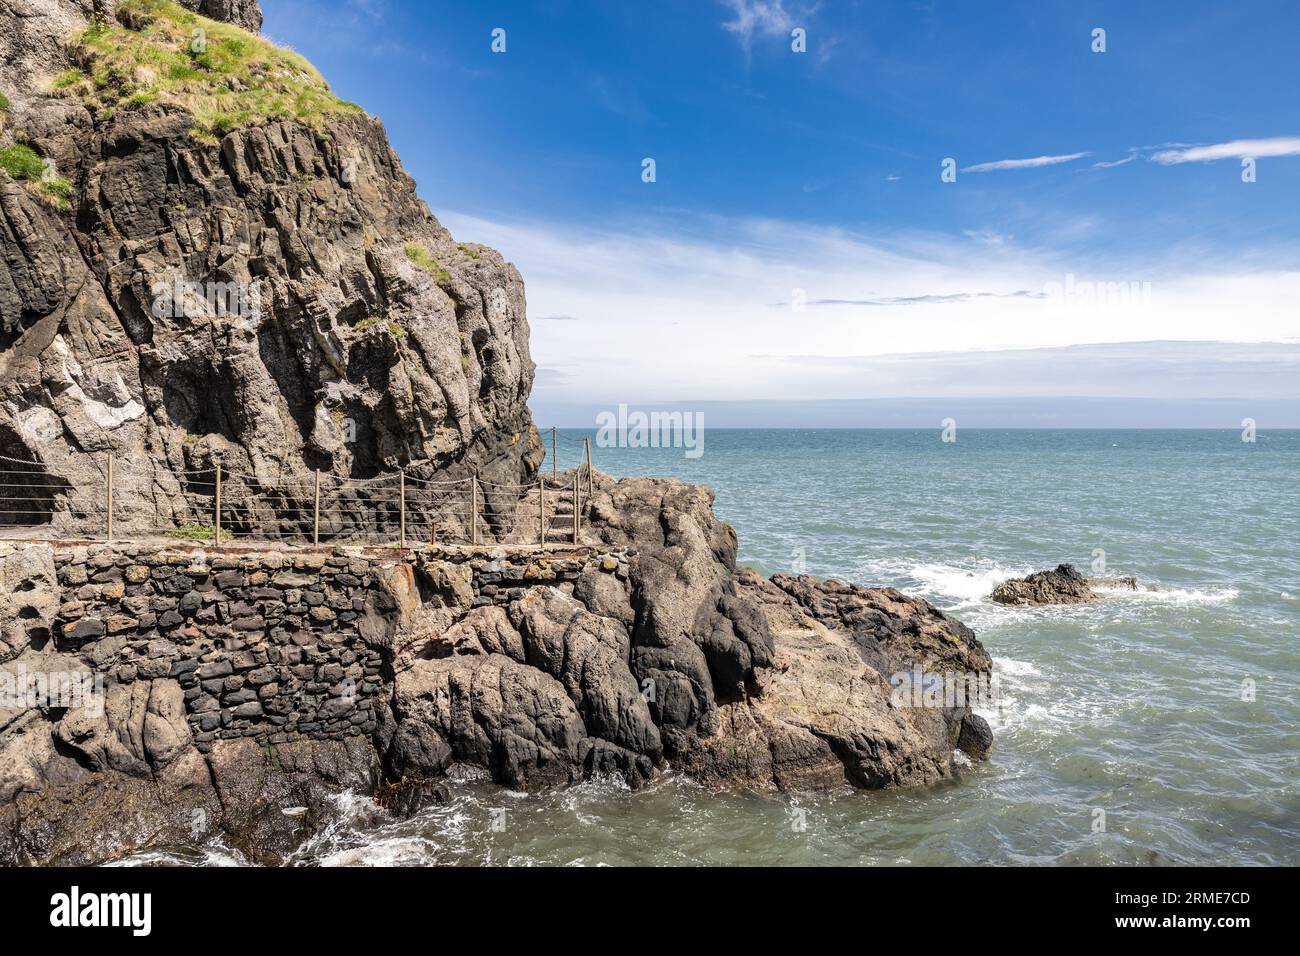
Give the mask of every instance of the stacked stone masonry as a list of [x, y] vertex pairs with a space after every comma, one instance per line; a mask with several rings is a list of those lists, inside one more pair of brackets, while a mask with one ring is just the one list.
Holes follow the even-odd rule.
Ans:
[[[109, 684], [172, 677], [183, 687], [186, 716], [196, 745], [206, 752], [214, 740], [250, 737], [273, 745], [300, 738], [335, 739], [374, 733], [386, 685], [392, 678], [392, 630], [401, 613], [387, 580], [395, 569], [414, 575], [422, 592], [433, 588], [431, 599], [467, 606], [509, 603], [534, 586], [565, 586], [590, 566], [627, 578], [627, 554], [596, 554], [585, 548], [553, 555], [443, 550], [396, 556], [356, 550], [249, 552], [122, 545], [99, 545], [58, 551], [55, 560], [62, 595], [54, 637], [59, 650], [77, 654]], [[456, 581], [460, 586], [439, 589], [438, 581]]]

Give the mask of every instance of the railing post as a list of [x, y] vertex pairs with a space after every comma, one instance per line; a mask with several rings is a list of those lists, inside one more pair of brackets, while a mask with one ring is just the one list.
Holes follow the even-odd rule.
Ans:
[[539, 535], [539, 547], [545, 547], [545, 536], [544, 485], [543, 479], [539, 477], [538, 486], [538, 499], [539, 519], [538, 523]]
[[552, 425], [552, 456], [551, 454], [552, 464], [553, 480], [556, 476], [557, 472], [557, 428]]
[[316, 468], [314, 479], [314, 497], [313, 520], [313, 546], [319, 546], [320, 492], [320, 470]]
[[406, 510], [405, 487], [405, 474], [404, 469], [399, 469], [399, 492], [400, 496], [399, 515], [399, 547], [405, 550], [406, 544]]
[[106, 511], [106, 538], [110, 543], [113, 539], [113, 507], [114, 485], [114, 461], [112, 453], [108, 455], [107, 470]]
[[217, 463], [215, 470], [214, 522], [214, 547], [219, 547], [220, 543], [221, 521], [222, 470], [220, 463]]
[[588, 497], [591, 496], [593, 486], [592, 467], [591, 440], [589, 436], [584, 436], [584, 442], [586, 455], [587, 477], [587, 487]]
[[579, 539], [579, 514], [580, 510], [579, 501], [579, 488], [578, 469], [575, 469], [573, 478], [572, 493], [573, 500], [572, 504], [573, 510], [573, 528], [572, 543], [577, 546]]
[[478, 510], [478, 480], [476, 474], [471, 480], [471, 512], [470, 516], [471, 534], [471, 546], [477, 546], [478, 542], [478, 532], [477, 528]]

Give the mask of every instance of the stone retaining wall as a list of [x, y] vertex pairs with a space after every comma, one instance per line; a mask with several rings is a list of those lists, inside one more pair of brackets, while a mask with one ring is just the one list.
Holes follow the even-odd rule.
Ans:
[[183, 689], [185, 715], [197, 746], [206, 751], [214, 740], [248, 736], [274, 744], [298, 738], [333, 739], [372, 733], [377, 727], [379, 700], [392, 677], [391, 638], [403, 615], [403, 602], [434, 601], [466, 607], [508, 602], [537, 585], [565, 586], [593, 565], [610, 574], [627, 576], [627, 554], [597, 554], [585, 548], [553, 554], [437, 550], [386, 555], [358, 550], [243, 552], [119, 544], [55, 549], [55, 566], [61, 593], [54, 638], [59, 651], [76, 654], [111, 685], [173, 677]]

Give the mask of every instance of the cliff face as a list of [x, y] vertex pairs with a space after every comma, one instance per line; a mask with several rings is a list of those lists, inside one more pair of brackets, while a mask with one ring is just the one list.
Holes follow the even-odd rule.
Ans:
[[[99, 4], [23, 0], [0, 9], [4, 59], [0, 90], [8, 98], [0, 141], [11, 157], [0, 183], [0, 455], [45, 463], [48, 487], [96, 488], [109, 451], [147, 472], [119, 488], [121, 527], [154, 528], [195, 520], [184, 477], [220, 464], [233, 478], [232, 495], [259, 490], [258, 479], [292, 483], [315, 469], [355, 479], [402, 466], [455, 478], [477, 469], [487, 480], [505, 484], [530, 478], [542, 453], [526, 405], [533, 378], [522, 280], [494, 249], [455, 242], [418, 197], [378, 122], [334, 97], [308, 64], [239, 29], [199, 18], [161, 0]], [[254, 0], [189, 0], [186, 6], [256, 29], [262, 18]], [[54, 495], [49, 520], [61, 531], [91, 530]], [[37, 176], [22, 171], [25, 149], [44, 167]], [[203, 52], [187, 45], [192, 31], [204, 30]]]

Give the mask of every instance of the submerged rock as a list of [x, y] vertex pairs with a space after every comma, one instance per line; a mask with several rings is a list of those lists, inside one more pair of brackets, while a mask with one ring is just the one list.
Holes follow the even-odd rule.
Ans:
[[1126, 576], [1113, 578], [1097, 578], [1091, 577], [1087, 578], [1088, 585], [1092, 588], [1135, 591], [1140, 590], [1135, 576]]
[[1061, 564], [1055, 569], [1033, 573], [1023, 578], [1010, 580], [1001, 584], [992, 592], [991, 600], [1006, 605], [1031, 605], [1084, 603], [1093, 600], [1096, 596], [1085, 577], [1069, 564]]

